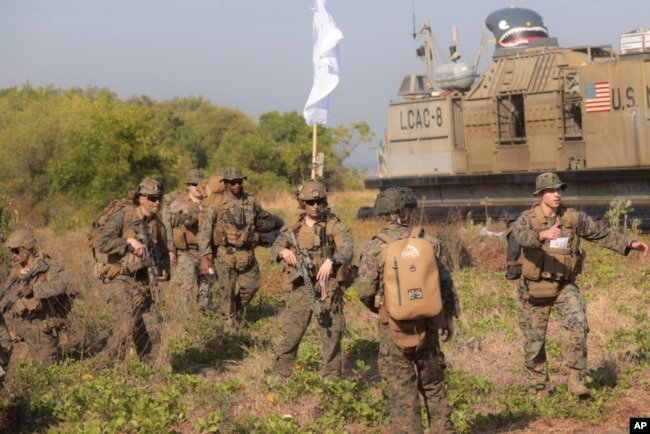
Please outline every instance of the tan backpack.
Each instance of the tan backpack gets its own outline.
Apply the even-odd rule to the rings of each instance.
[[[382,233],[375,236],[386,244],[383,249],[382,255],[384,264],[383,283],[384,304],[390,317],[396,321],[416,320],[434,317],[442,311],[442,300],[440,288],[439,272],[433,246],[429,241],[421,237],[425,234],[420,226],[413,228],[409,237],[401,239],[393,239],[388,234]]]
[[[106,270],[105,270],[108,259],[107,255],[99,252],[97,248],[102,231],[110,219],[116,212],[125,210],[125,222],[129,222],[133,220],[136,207],[132,198],[124,198],[122,199],[112,199],[108,205],[100,215],[93,222],[92,227],[87,236],[95,264],[94,271],[95,277],[100,278],[105,277]]]

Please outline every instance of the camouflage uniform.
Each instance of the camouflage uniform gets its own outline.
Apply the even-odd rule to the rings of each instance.
[[[6,372],[7,367],[10,360],[12,349],[12,339],[6,325],[3,315],[0,315],[0,369],[1,367],[0,374],[0,382],[4,380],[4,373],[1,372],[3,369]]]
[[[20,296],[4,313],[4,320],[14,343],[14,361],[31,360],[47,364],[55,363],[60,360],[60,352],[58,334],[65,321],[65,317],[69,311],[71,300],[67,293],[68,283],[68,278],[63,268],[55,263],[46,255],[42,255],[32,249],[34,260],[27,269],[20,263],[15,262],[5,283],[7,291],[10,281],[21,279],[35,267],[45,270],[36,273],[26,281],[19,282],[25,289]],[[9,239],[10,245],[15,233]]]
[[[177,261],[172,278],[172,286],[178,290],[179,301],[186,304],[197,297],[194,287],[199,285],[200,260],[198,239],[199,225],[198,217],[202,211],[201,203],[193,200],[187,192],[171,201],[163,215],[163,220],[168,237],[167,244],[168,250],[176,255]],[[189,172],[187,178],[187,184],[198,185],[203,179],[203,173],[196,169]]]
[[[345,320],[343,308],[343,290],[336,278],[336,271],[350,263],[354,254],[354,244],[350,228],[341,223],[333,214],[327,214],[334,222],[320,221],[309,227],[305,221],[306,213],[302,213],[291,223],[283,227],[271,250],[271,257],[280,262],[279,252],[286,247],[297,254],[296,248],[291,239],[292,232],[301,250],[307,248],[313,266],[310,271],[311,281],[319,301],[321,296],[321,284],[316,279],[316,274],[323,262],[330,258],[334,264],[332,273],[326,284],[327,297],[324,302],[318,301],[323,311],[318,327],[324,364],[321,371],[324,376],[340,376],[342,367],[341,348],[341,340],[345,327]],[[294,365],[300,343],[313,316],[312,299],[302,277],[297,274],[296,268],[285,263],[285,281],[291,291],[282,320],[284,334],[276,352],[274,369],[276,373],[285,376],[289,375]],[[323,246],[326,242],[321,234],[325,234],[332,249],[331,256],[323,257]]]
[[[220,311],[228,325],[235,325],[238,321],[237,312],[243,310],[252,300],[260,286],[260,270],[255,254],[255,248],[259,243],[259,236],[256,229],[256,220],[266,214],[258,201],[242,190],[241,197],[233,199],[229,197],[227,191],[222,194],[212,195],[203,220],[200,225],[199,242],[199,250],[200,256],[214,262],[221,293]],[[236,179],[246,179],[238,168],[230,167],[226,169],[222,182]]]
[[[443,386],[444,372],[446,368],[445,358],[440,346],[438,334],[438,321],[434,318],[424,320],[426,336],[423,346],[413,353],[405,353],[396,346],[390,335],[387,311],[375,307],[375,298],[382,288],[384,265],[382,258],[382,249],[386,244],[375,237],[365,247],[361,255],[357,284],[361,301],[371,310],[380,314],[378,323],[379,339],[379,361],[380,373],[388,385],[389,405],[392,422],[392,433],[414,433],[423,432],[421,417],[421,409],[420,394],[424,401],[432,433],[445,432],[455,432],[451,419],[451,408],[449,407],[447,393]],[[445,317],[458,317],[459,313],[458,299],[451,275],[441,260],[442,255],[440,242],[432,236],[424,235],[432,244],[438,263],[443,310]],[[393,222],[380,230],[395,240],[408,237],[412,231],[410,226]]]
[[[546,333],[552,306],[556,308],[563,328],[569,332],[569,339],[565,352],[565,365],[573,370],[584,371],[587,366],[587,336],[589,328],[586,316],[586,304],[574,280],[561,280],[557,297],[543,301],[534,301],[529,297],[526,279],[522,276],[519,281],[518,288],[519,324],[525,339],[524,348],[525,366],[530,387],[537,390],[544,390],[549,379],[546,367],[547,359],[545,345]],[[576,236],[604,247],[623,255],[629,254],[631,241],[622,235],[596,223],[592,218],[582,212],[578,212],[579,223],[575,231]],[[513,224],[513,237],[523,247],[542,250],[543,243],[538,240],[539,232],[553,226],[557,217],[547,217],[547,222],[534,230],[529,212],[523,212]],[[560,217],[567,212],[567,208],[560,204],[557,213]],[[561,237],[567,237],[566,229],[561,225]]]
[[[108,273],[109,277],[104,278],[106,302],[108,307],[109,321],[113,328],[110,333],[105,351],[108,356],[122,360],[126,357],[129,341],[133,338],[139,359],[152,364],[157,360],[161,340],[160,329],[161,318],[154,308],[154,294],[150,283],[148,266],[154,264],[139,258],[132,252],[126,238],[137,238],[137,233],[130,227],[131,222],[125,220],[127,214],[125,210],[120,210],[111,216],[110,220],[102,230],[97,251],[108,255],[108,264],[116,271]],[[143,220],[150,233],[151,241],[157,248],[160,254],[158,267],[169,275],[169,258],[166,231],[162,222],[155,214],[146,220],[140,206],[134,209],[132,221]],[[149,180],[145,180],[141,185],[146,184]]]

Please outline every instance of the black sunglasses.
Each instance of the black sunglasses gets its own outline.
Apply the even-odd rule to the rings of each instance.
[[[325,203],[325,199],[314,199],[312,200],[305,200],[305,203],[308,205],[312,206],[318,204],[323,204]]]
[[[147,200],[151,202],[160,202],[162,198],[162,196],[156,195],[147,195]]]
[[[16,255],[20,253],[21,249],[20,247],[18,248],[10,248],[11,253]]]
[[[227,183],[232,185],[239,184],[243,184],[243,179],[234,179],[232,180],[227,180]]]

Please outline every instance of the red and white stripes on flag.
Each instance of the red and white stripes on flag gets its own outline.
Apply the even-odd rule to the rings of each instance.
[[[589,83],[585,84],[585,95],[584,99],[585,103],[585,109],[586,113],[610,112],[611,108],[610,86],[609,82],[597,82],[593,83]]]
[[[329,11],[325,0],[315,0],[315,10],[313,22],[313,36],[314,40],[313,61],[313,85],[303,113],[308,125],[325,124],[327,120],[329,105],[329,95],[339,82],[338,42],[344,37],[336,25]]]

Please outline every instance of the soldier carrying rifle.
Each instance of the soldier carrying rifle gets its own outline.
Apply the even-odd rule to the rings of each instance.
[[[145,178],[135,189],[132,208],[126,207],[114,213],[101,231],[97,248],[99,252],[106,255],[106,262],[102,273],[110,323],[113,328],[106,346],[105,351],[109,357],[125,358],[130,340],[133,339],[140,359],[151,364],[156,362],[161,341],[160,328],[161,317],[159,309],[160,297],[158,282],[169,280],[169,256],[166,231],[164,225],[157,215],[160,210],[164,188],[161,182],[151,178]]]
[[[68,281],[66,274],[62,267],[54,263],[49,256],[38,252],[36,236],[29,230],[21,229],[13,233],[8,239],[7,244],[11,252],[13,265],[10,273],[4,283],[0,297],[0,309],[14,344],[14,360],[29,360],[49,364],[60,361],[59,332],[65,325],[65,318],[71,307],[71,300],[67,293]],[[5,342],[0,342],[0,346],[5,347]],[[0,340],[4,340],[1,334]]]
[[[321,372],[325,376],[339,376],[341,372],[341,339],[345,326],[342,279],[338,278],[343,270],[347,270],[353,256],[354,245],[350,228],[346,226],[334,215],[328,212],[326,188],[323,184],[314,180],[306,180],[297,193],[299,207],[304,211],[291,222],[283,227],[272,248],[271,257],[285,263],[285,283],[291,291],[282,322],[284,331],[284,336],[276,351],[274,370],[278,375],[286,377],[291,374],[301,340],[312,318],[312,314],[316,316],[321,343],[324,362]]]

